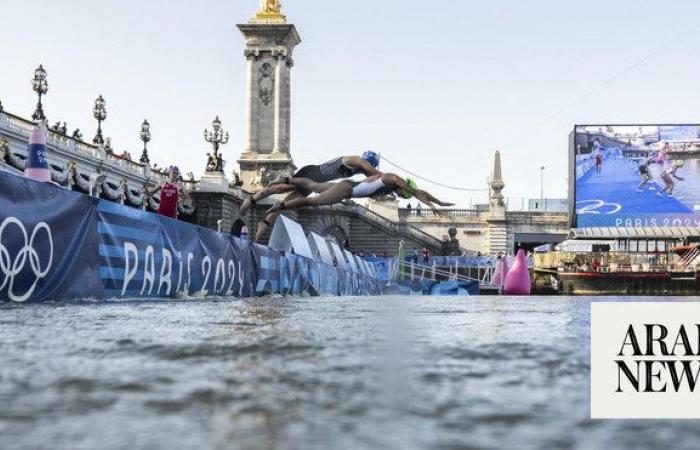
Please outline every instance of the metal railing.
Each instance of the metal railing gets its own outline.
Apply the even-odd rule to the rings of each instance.
[[[432,209],[417,209],[399,208],[399,217],[444,217],[437,214]],[[442,214],[446,217],[478,217],[480,211],[475,209],[442,209]]]
[[[390,279],[396,280],[402,269],[406,269],[404,275],[408,276],[411,281],[418,279],[419,280],[429,279],[436,282],[439,277],[449,281],[475,281],[479,283],[481,287],[486,287],[495,288],[496,286],[492,284],[492,279],[496,268],[491,268],[476,272],[476,276],[472,276],[471,271],[465,275],[460,273],[458,267],[453,268],[449,267],[447,270],[440,268],[433,264],[432,266],[420,265],[412,261],[403,261],[397,260]]]

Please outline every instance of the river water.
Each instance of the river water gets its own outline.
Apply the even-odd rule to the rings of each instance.
[[[47,304],[43,305],[0,305],[0,448],[101,449],[219,448],[266,449],[367,449],[560,448],[564,449],[693,448],[700,438],[700,429],[695,421],[589,421],[589,298],[465,298],[385,297],[226,300],[193,302]]]

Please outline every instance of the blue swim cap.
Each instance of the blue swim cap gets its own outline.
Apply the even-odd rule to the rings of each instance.
[[[379,166],[380,162],[380,156],[375,152],[371,151],[367,151],[363,153],[362,158],[371,164],[375,168]]]

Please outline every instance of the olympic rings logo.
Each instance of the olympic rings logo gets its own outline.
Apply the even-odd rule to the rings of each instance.
[[[601,200],[596,199],[592,200],[586,200],[580,201],[576,203],[577,209],[577,214],[604,214],[606,215],[615,214],[621,211],[622,207],[616,203],[608,203]]]
[[[46,277],[52,266],[54,249],[51,229],[47,223],[41,222],[36,225],[30,237],[21,221],[14,217],[7,217],[0,226],[0,273],[2,280],[0,287],[0,294],[7,285],[7,293],[10,300],[17,302],[24,302],[31,296],[40,280]],[[22,246],[12,259],[9,249],[3,243],[4,232],[12,225],[17,228],[21,234]],[[34,280],[24,294],[16,294],[15,289],[15,283],[25,268],[28,261],[32,272]],[[46,235],[49,245],[49,254],[46,267],[42,269],[40,256],[34,245],[37,237],[42,229]]]

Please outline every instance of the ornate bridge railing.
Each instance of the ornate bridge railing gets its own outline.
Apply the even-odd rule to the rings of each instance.
[[[96,146],[54,130],[48,129],[47,142],[52,181],[63,187],[142,209],[157,210],[159,202],[154,198],[148,198],[144,191],[147,183],[157,183],[166,179],[166,173],[161,170],[155,170],[147,165],[116,154],[103,147]],[[24,170],[27,156],[26,152],[29,136],[35,125],[34,122],[4,111],[0,111],[0,165],[3,172],[20,173]],[[194,209],[186,193],[195,188],[195,182],[187,179],[179,208],[180,214],[193,215]]]
[[[66,153],[79,155],[96,160],[95,165],[103,164],[117,167],[138,177],[160,176],[165,177],[166,174],[157,171],[153,171],[141,163],[122,156],[115,153],[105,151],[96,146],[70,136],[48,129],[47,142],[50,146],[54,146],[66,151]],[[0,113],[0,132],[11,133],[24,137],[28,137],[36,122],[31,121],[5,111],[0,112]],[[151,175],[149,171],[153,172]]]
[[[419,210],[415,209],[399,208],[399,217],[403,218],[406,217],[439,217],[431,209],[423,209]],[[441,210],[446,217],[478,217],[479,213],[479,210],[473,209],[445,209]]]

